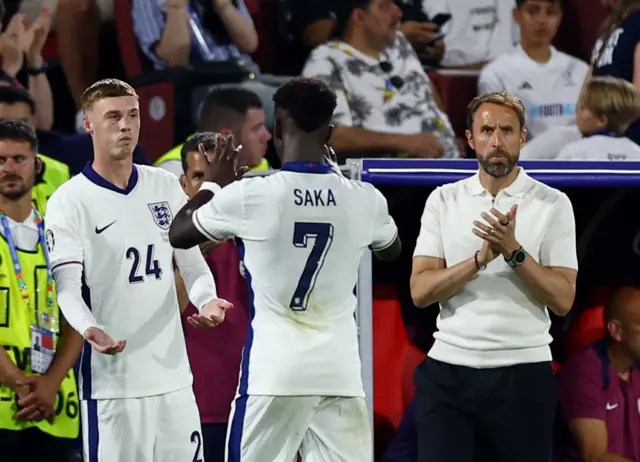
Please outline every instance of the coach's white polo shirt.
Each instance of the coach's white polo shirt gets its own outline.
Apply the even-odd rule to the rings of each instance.
[[[429,195],[423,214],[414,257],[426,256],[444,259],[448,268],[471,257],[481,248],[482,240],[472,233],[473,220],[482,220],[480,213],[489,211],[492,206],[505,214],[514,204],[518,204],[515,233],[516,239],[533,258],[544,266],[577,269],[575,225],[572,205],[565,194],[531,178],[520,166],[517,179],[494,198],[481,185],[478,173],[469,178],[439,187]],[[436,340],[428,355],[434,359],[452,364],[478,368],[489,368],[551,360],[549,327],[550,321],[546,307],[527,290],[514,269],[510,268],[502,256],[498,256],[454,297],[440,303],[441,309],[437,323],[438,331],[434,335]]]

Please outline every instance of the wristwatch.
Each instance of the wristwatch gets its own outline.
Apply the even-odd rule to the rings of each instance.
[[[48,65],[46,61],[43,61],[42,65],[39,67],[35,67],[27,66],[27,71],[28,75],[33,76],[37,76],[46,73],[48,69]]]
[[[510,258],[505,258],[506,263],[512,268],[514,268],[520,265],[525,261],[526,257],[526,253],[523,248],[524,247],[520,247],[519,249],[515,251],[511,254]]]

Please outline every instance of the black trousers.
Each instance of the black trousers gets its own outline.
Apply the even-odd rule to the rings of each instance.
[[[29,428],[29,429],[18,431],[0,429],[0,460],[3,462],[69,462],[71,453],[72,446],[74,439],[57,438],[47,434],[35,428]]]
[[[551,452],[553,427],[556,405],[556,385],[551,363],[534,363],[490,369],[478,369],[453,365],[427,358],[416,370],[414,375],[417,402],[416,421],[418,432],[418,462],[548,462]]]

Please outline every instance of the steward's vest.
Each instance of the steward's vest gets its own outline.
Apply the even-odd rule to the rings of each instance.
[[[42,215],[46,215],[46,204],[49,198],[57,188],[65,182],[70,179],[70,174],[69,167],[63,163],[38,153],[38,155],[42,162],[42,172],[38,177],[36,183],[32,189],[32,196],[33,202],[36,208]]]
[[[181,162],[181,151],[184,144],[181,144],[173,148],[163,155],[156,160],[153,165],[159,167],[163,163],[169,161],[176,161]],[[251,171],[260,171],[269,170],[270,166],[266,158],[262,158],[259,165],[251,169]]]
[[[46,260],[40,245],[33,251],[17,250],[18,255],[29,294],[28,302],[23,299],[13,267],[9,247],[4,237],[0,234],[0,343],[13,363],[28,376],[37,375],[30,370],[31,325],[36,324],[36,308],[46,306],[47,302],[47,277]],[[15,421],[15,415],[17,411],[16,396],[8,386],[0,384],[0,429],[19,430],[35,427],[52,436],[72,439],[78,437],[79,425],[79,406],[74,371],[70,370],[62,382],[55,404],[55,417],[53,425],[47,421],[33,422]],[[56,303],[57,321],[56,325],[60,326],[59,310]]]

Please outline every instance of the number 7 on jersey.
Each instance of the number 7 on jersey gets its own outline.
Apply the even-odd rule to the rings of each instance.
[[[290,308],[295,311],[306,311],[308,300],[313,289],[319,273],[323,265],[333,239],[333,225],[329,223],[297,222],[294,223],[293,246],[300,248],[308,248],[308,239],[313,239],[314,243],[296,287],[290,303]]]

